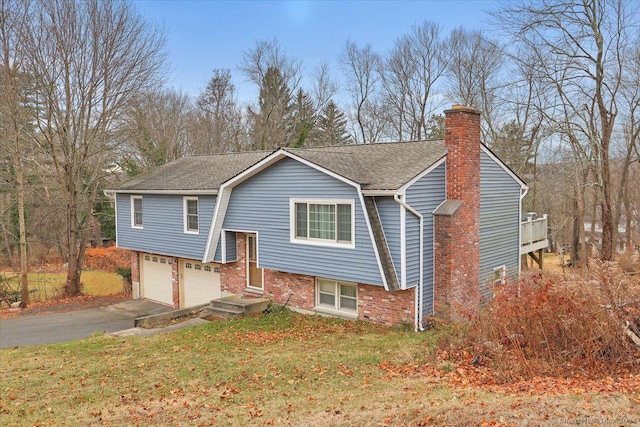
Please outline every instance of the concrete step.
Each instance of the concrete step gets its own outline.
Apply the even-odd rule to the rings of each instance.
[[[216,308],[214,309],[209,307],[202,310],[199,316],[199,318],[206,320],[223,319],[233,319],[243,317],[244,315],[243,311],[230,310],[222,308]]]
[[[211,301],[211,304],[203,310],[200,317],[205,319],[222,318],[236,318],[249,315],[258,312],[262,312],[268,307],[270,300],[266,298],[244,298],[236,296],[230,296]]]

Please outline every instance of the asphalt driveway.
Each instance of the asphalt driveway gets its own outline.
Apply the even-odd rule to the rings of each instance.
[[[88,309],[62,313],[23,317],[0,320],[0,348],[7,348],[19,346],[59,343],[88,337],[97,332],[114,332],[134,327],[134,318],[171,311],[170,307],[147,300],[140,299],[126,301],[107,307]]]

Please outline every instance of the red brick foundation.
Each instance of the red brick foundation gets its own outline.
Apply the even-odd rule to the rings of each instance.
[[[220,269],[221,291],[240,295],[244,295],[247,284],[246,253],[246,237],[244,233],[237,233],[237,256],[238,261],[226,264],[221,264]]]
[[[132,291],[133,295],[131,296],[135,299],[140,299],[140,253],[135,251],[131,253],[131,271]]]
[[[415,293],[418,288],[396,291],[391,293],[386,291],[383,287],[363,284],[358,284],[358,318],[364,320],[379,324],[394,326],[403,325],[407,324],[413,326],[415,322]]]
[[[358,319],[384,325],[395,326],[406,324],[413,325],[415,320],[415,289],[390,293],[382,287],[364,284],[358,284]],[[315,277],[306,275],[264,269],[264,297],[268,298],[277,304],[286,305],[290,307],[314,312],[316,304],[316,294]],[[237,233],[237,245],[238,261],[221,265],[221,291],[249,297],[259,296],[255,291],[247,290],[246,251],[246,239],[244,233]]]
[[[172,294],[173,304],[174,308],[180,308],[180,286],[179,271],[178,258],[166,257],[171,264],[172,270]]]

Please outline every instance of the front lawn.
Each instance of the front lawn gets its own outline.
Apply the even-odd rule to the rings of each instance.
[[[302,315],[286,311],[229,321],[218,321],[172,333],[145,337],[118,338],[102,335],[71,343],[0,351],[0,425],[176,425],[180,426],[217,425],[371,426],[380,425],[534,425],[612,423],[616,425],[640,424],[640,394],[637,387],[640,377],[612,378],[597,381],[546,378],[501,385],[492,380],[488,368],[474,367],[469,363],[474,355],[448,355],[432,351],[438,334],[432,332],[420,333],[328,318]]]

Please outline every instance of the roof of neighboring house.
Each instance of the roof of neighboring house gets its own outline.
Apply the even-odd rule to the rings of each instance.
[[[443,140],[427,141],[347,145],[330,147],[297,149],[285,148],[283,150],[356,183],[366,190],[395,190],[401,187],[445,156],[446,150]],[[273,153],[266,151],[185,157],[164,165],[153,171],[130,180],[117,188],[118,192],[137,191],[215,191],[225,182],[234,177]]]

